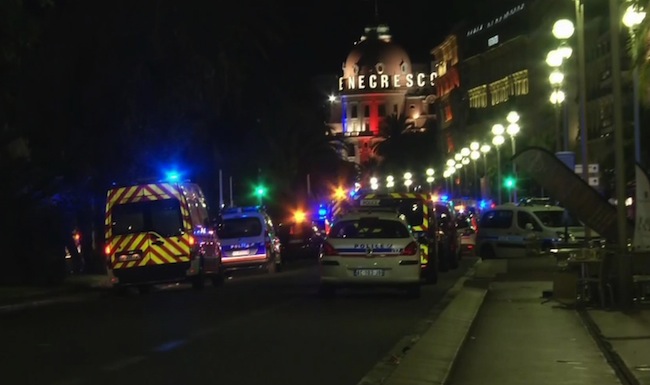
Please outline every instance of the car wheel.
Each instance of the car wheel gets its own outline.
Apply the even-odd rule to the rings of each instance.
[[[333,285],[329,284],[321,284],[319,288],[319,296],[323,298],[331,298],[335,296],[336,294],[336,289]]]
[[[212,284],[214,287],[218,287],[223,285],[225,280],[225,274],[222,269],[217,275],[215,275],[211,278]]]
[[[496,257],[496,255],[493,248],[490,246],[483,246],[480,252],[480,257],[483,259],[495,259]]]
[[[421,286],[418,282],[418,284],[414,284],[407,287],[406,292],[408,297],[411,298],[420,298],[421,294]]]
[[[277,270],[276,271],[277,267],[276,262],[274,259],[270,258],[270,256],[271,255],[267,254],[268,259],[267,266],[267,273],[270,274],[275,274]]]

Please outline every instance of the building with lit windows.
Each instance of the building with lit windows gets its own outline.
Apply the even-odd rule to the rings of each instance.
[[[474,140],[490,142],[492,125],[504,122],[508,112],[514,110],[519,112],[521,131],[517,138],[517,150],[530,146],[540,146],[555,152],[559,129],[569,137],[567,149],[575,153],[576,164],[581,160],[578,83],[577,44],[575,33],[568,43],[573,49],[573,55],[563,64],[565,99],[559,122],[549,96],[552,90],[549,80],[551,69],[545,61],[548,52],[561,44],[552,34],[553,25],[558,19],[565,18],[575,21],[576,14],[573,0],[512,0],[502,3],[497,7],[490,3],[482,4],[486,8],[476,13],[482,17],[476,20],[466,20],[456,26],[442,43],[431,49],[432,59],[440,68],[437,86],[437,110],[439,126],[446,141],[449,154],[453,154]],[[606,0],[585,1],[585,50],[587,151],[588,163],[599,163],[603,179],[600,183],[604,191],[611,182],[607,176],[613,169],[613,103],[608,4]],[[626,153],[632,154],[632,87],[629,54],[623,50],[622,64],[624,132]],[[501,149],[503,169],[508,169],[511,147],[507,141]],[[623,29],[621,33],[621,46],[626,47],[629,38]]]
[[[381,131],[382,124],[388,116],[404,117],[413,131],[424,131],[436,121],[434,112],[436,72],[431,70],[431,65],[412,63],[408,54],[404,49],[393,41],[388,26],[380,24],[372,27],[367,27],[360,39],[356,42],[342,65],[340,77],[337,79],[336,90],[330,97],[330,119],[329,124],[335,134],[344,140],[345,146],[341,154],[343,158],[362,166],[378,158],[373,148],[376,143],[382,140]]]

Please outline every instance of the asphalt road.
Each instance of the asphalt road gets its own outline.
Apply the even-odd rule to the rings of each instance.
[[[210,384],[355,385],[384,359],[399,342],[422,331],[435,315],[446,292],[475,260],[466,258],[459,269],[443,274],[438,285],[424,285],[421,299],[408,299],[403,292],[390,290],[343,291],[334,299],[322,299],[317,296],[317,266],[313,263],[298,263],[275,275],[257,274],[236,275],[221,287],[195,291],[186,285],[165,286],[143,295],[135,292],[123,296],[105,293],[87,301],[59,304],[0,315],[0,382],[13,385],[32,384],[46,385],[111,384]]]

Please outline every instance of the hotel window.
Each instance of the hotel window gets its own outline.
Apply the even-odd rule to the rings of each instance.
[[[365,105],[364,108],[364,117],[368,118],[369,116],[370,118],[370,107],[369,105]]]
[[[357,105],[352,105],[351,108],[351,118],[357,118],[358,116],[358,112]]]
[[[509,97],[510,93],[510,78],[506,77],[494,82],[489,85],[489,89],[491,101],[491,105],[496,105],[507,101]]]
[[[378,112],[379,116],[383,117],[386,116],[386,105],[384,104],[379,104],[378,108]]]
[[[365,120],[367,121],[364,121],[363,126],[363,131],[368,131],[370,130],[370,126],[369,121]]]
[[[468,94],[469,98],[470,108],[486,108],[488,104],[487,89],[487,85],[483,85],[478,87],[468,90]]]
[[[512,76],[513,90],[512,95],[527,95],[529,91],[528,70],[524,70],[514,73]]]

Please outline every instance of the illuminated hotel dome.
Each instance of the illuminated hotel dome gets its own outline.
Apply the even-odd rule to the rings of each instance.
[[[379,25],[375,27],[369,27],[365,29],[365,33],[351,51],[343,65],[343,78],[349,78],[361,76],[380,75],[387,75],[391,77],[395,75],[407,74],[412,71],[410,58],[404,49],[400,46],[392,42],[391,36],[389,33],[389,28],[385,25]],[[406,78],[402,78],[400,83],[404,82]]]

